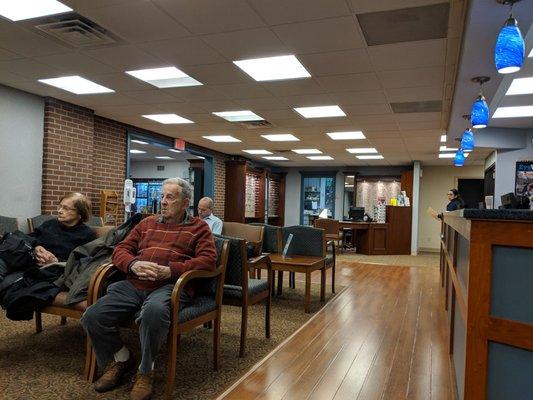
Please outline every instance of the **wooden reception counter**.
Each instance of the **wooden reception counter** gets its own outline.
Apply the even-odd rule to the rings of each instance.
[[[443,216],[441,250],[441,280],[449,324],[449,351],[457,389],[458,399],[472,400],[477,399],[533,399],[533,210],[474,210],[466,209],[447,213]]]

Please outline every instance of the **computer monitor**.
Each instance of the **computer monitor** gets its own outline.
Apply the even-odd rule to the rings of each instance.
[[[358,221],[362,221],[365,213],[365,211],[364,207],[358,207],[350,206],[349,212],[348,215],[350,220]]]
[[[516,209],[517,207],[517,199],[514,193],[510,192],[501,196],[501,203],[503,208],[508,209]]]

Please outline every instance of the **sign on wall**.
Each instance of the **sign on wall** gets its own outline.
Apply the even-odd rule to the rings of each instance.
[[[515,195],[520,196],[525,196],[529,197],[533,195],[533,160],[525,160],[521,161],[517,161],[516,166],[515,191]]]

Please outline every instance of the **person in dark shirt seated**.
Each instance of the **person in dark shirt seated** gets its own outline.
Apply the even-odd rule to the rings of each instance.
[[[464,203],[460,196],[460,195],[457,189],[450,189],[447,194],[447,195],[449,202],[446,207],[446,211],[453,211],[458,210],[464,208]]]
[[[89,219],[91,212],[91,205],[86,196],[80,193],[69,193],[62,198],[58,207],[58,214],[57,219],[53,219],[45,222],[38,227],[29,235],[36,239],[34,246],[34,250],[37,263],[40,266],[59,261],[66,261],[71,251],[79,246],[94,240],[96,236],[92,229],[83,223]]]

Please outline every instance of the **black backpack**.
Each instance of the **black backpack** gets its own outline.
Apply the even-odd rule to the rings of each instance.
[[[24,269],[36,265],[36,261],[33,248],[33,243],[35,239],[19,231],[13,231],[5,234],[0,240],[0,263],[7,274],[17,270]]]

